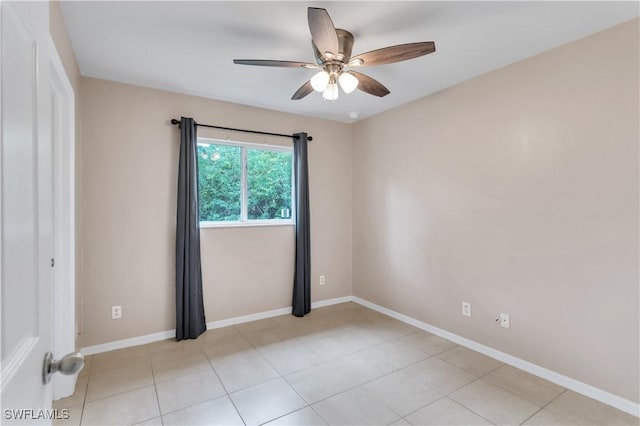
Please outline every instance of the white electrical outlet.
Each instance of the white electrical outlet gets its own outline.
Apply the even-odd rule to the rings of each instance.
[[[468,302],[463,301],[462,304],[462,315],[469,317],[471,317],[471,304]]]
[[[321,285],[325,285],[326,283],[325,275],[321,275],[319,278],[319,284]]]
[[[121,305],[116,305],[118,306],[112,306],[112,319],[118,319],[122,318],[122,309]]]
[[[509,314],[501,313],[500,312],[499,318],[500,326],[504,328],[510,328],[510,318]]]

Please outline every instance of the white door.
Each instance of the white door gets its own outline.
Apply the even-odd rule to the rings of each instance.
[[[52,154],[50,124],[50,103],[48,73],[49,6],[47,2],[13,2],[1,1],[0,6],[1,65],[0,106],[1,127],[0,165],[1,175],[0,198],[1,202],[0,269],[2,281],[1,306],[1,389],[2,421],[11,425],[32,417],[41,418],[43,409],[51,408],[51,385],[43,385],[42,368],[45,353],[52,348],[51,304],[53,276],[52,259],[53,255],[52,172]]]

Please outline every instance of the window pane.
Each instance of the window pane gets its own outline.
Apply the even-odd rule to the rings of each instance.
[[[241,212],[241,148],[237,146],[232,146],[208,144],[198,144],[198,165],[200,217],[200,221],[239,221]]]
[[[249,220],[286,219],[292,218],[291,202],[292,160],[291,152],[273,151],[262,149],[247,149],[248,216]]]

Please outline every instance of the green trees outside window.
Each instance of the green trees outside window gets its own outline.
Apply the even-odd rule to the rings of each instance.
[[[292,157],[291,152],[273,151],[258,149],[247,149],[248,216],[248,220],[263,219],[291,219],[292,171]]]
[[[241,217],[241,204],[242,162],[241,147],[237,146],[206,144],[198,144],[199,211],[200,210],[200,221],[239,221]]]
[[[292,216],[292,151],[285,149],[216,143],[205,143],[201,141],[198,145],[198,162],[200,221],[205,222],[235,222],[259,220],[290,220]]]

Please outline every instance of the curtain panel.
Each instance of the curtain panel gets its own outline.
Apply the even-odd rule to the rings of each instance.
[[[197,141],[197,125],[193,119],[182,117],[180,126],[181,136],[179,163],[177,197],[176,257],[176,340],[195,339],[206,330],[203,299],[201,264],[198,189]]]
[[[310,237],[309,187],[308,176],[307,133],[297,133],[294,142],[294,161],[295,207],[296,214],[295,219],[295,266],[292,309],[292,314],[296,316],[301,317],[310,312],[311,308],[310,276],[311,272]]]

